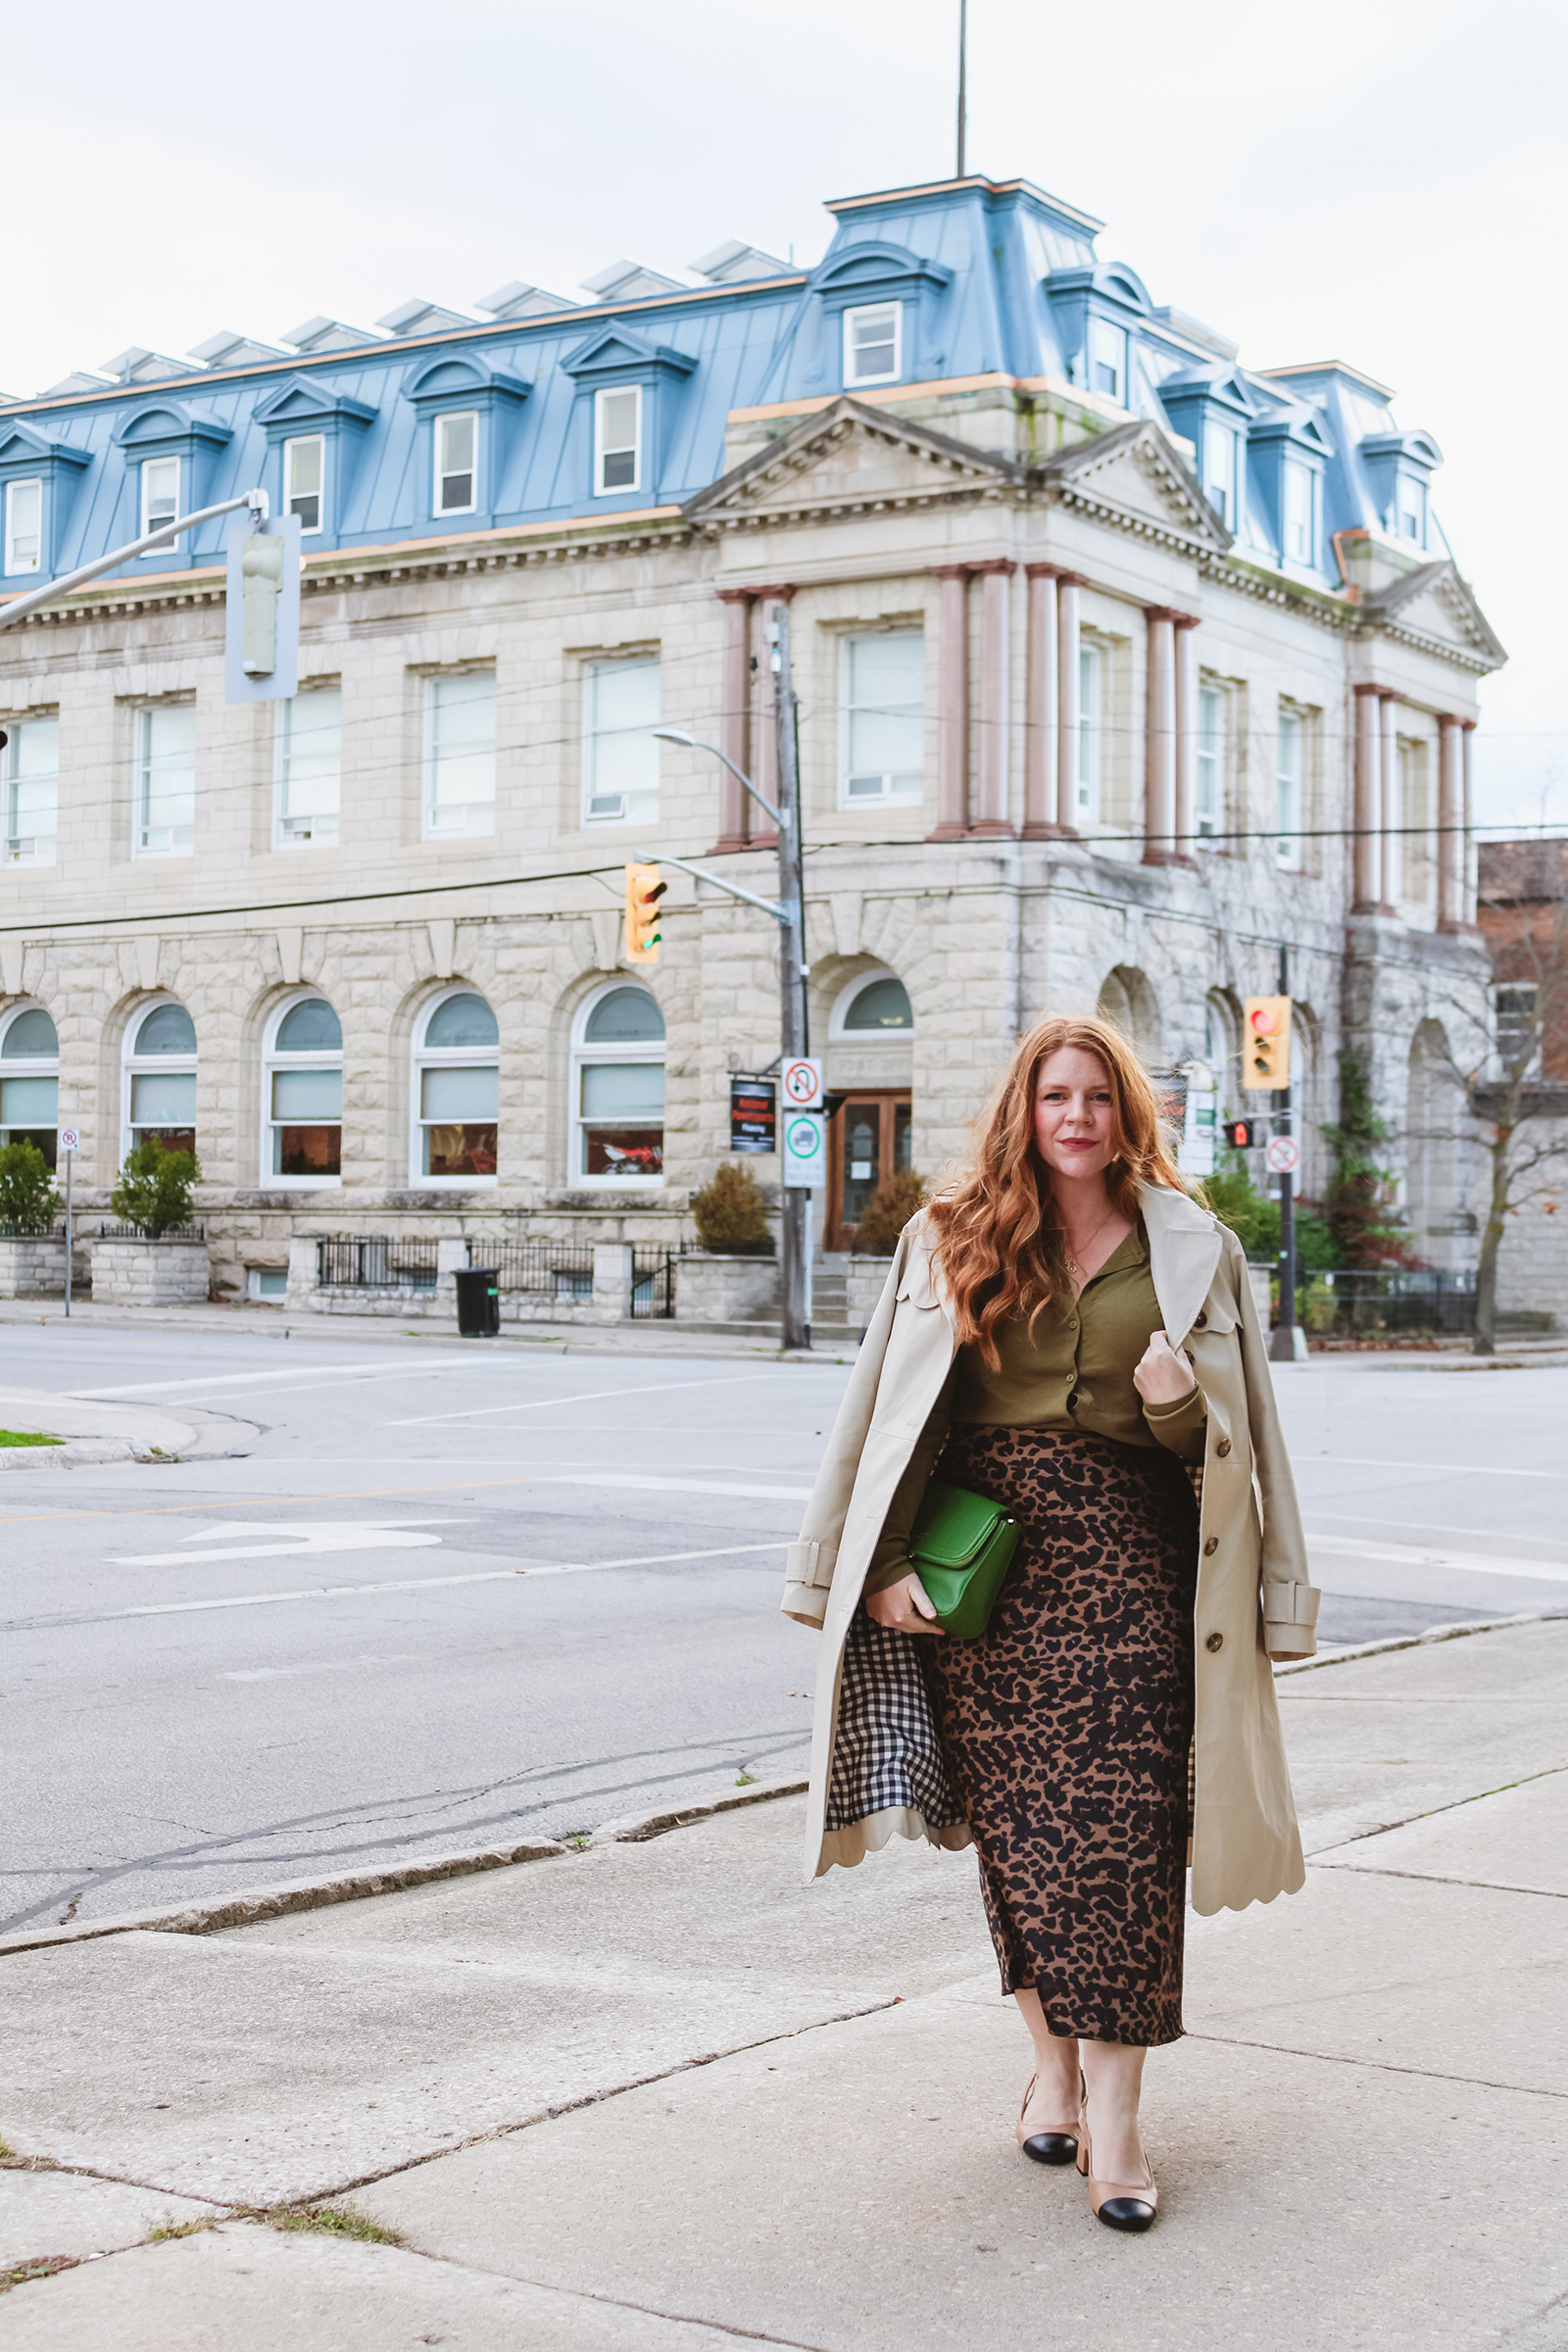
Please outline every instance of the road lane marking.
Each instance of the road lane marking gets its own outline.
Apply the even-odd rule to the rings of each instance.
[[[1568,1478],[1568,1472],[1519,1468],[1494,1464],[1458,1464],[1450,1462],[1413,1461],[1368,1457],[1347,1457],[1292,1451],[1293,1465],[1298,1472],[1307,1466],[1363,1466],[1386,1470],[1408,1470],[1446,1476],[1495,1475],[1561,1481]]]
[[[427,1425],[488,1416],[500,1413],[522,1411],[632,1396],[656,1394],[660,1395],[716,1386],[750,1385],[770,1375],[755,1372],[744,1381],[729,1376],[676,1383],[663,1383],[521,1400],[479,1408],[466,1408],[434,1414],[397,1419],[386,1424],[390,1428]]]
[[[1568,1584],[1568,1565],[1526,1559],[1470,1554],[1409,1545],[1398,1545],[1306,1533],[1307,1550],[1424,1569],[1435,1567],[1471,1571],[1487,1575],[1526,1577]]]
[[[448,1358],[425,1358],[397,1367],[389,1367],[381,1360],[358,1365],[307,1363],[267,1371],[80,1389],[63,1394],[93,1400],[139,1395],[169,1395],[176,1390],[238,1387],[292,1380],[304,1385],[329,1378],[339,1379],[347,1375],[376,1375],[383,1378],[409,1378],[428,1373],[431,1369],[477,1368],[477,1360],[455,1356]]]
[[[46,1619],[14,1621],[6,1630],[55,1631],[76,1626],[163,1615],[434,1589],[487,1582],[592,1573],[604,1570],[632,1569],[788,1549],[787,1538],[766,1543],[713,1547],[660,1555],[634,1555],[612,1560],[581,1562],[551,1562],[435,1578],[383,1581],[369,1584],[314,1588],[158,1604],[140,1604],[126,1609]]]
[[[1337,1521],[1351,1527],[1393,1527],[1410,1532],[1414,1542],[1416,1532],[1439,1532],[1446,1536],[1458,1533],[1489,1537],[1500,1532],[1494,1527],[1483,1528],[1450,1521],[1423,1522],[1405,1515],[1396,1518],[1355,1511],[1339,1512],[1314,1508],[1313,1517]],[[1521,1540],[1548,1543],[1554,1539],[1535,1538],[1521,1532]],[[1549,1560],[1547,1566],[1568,1565],[1560,1560]]]
[[[192,1531],[175,1550],[146,1555],[109,1555],[109,1564],[158,1566],[259,1557],[307,1555],[367,1549],[439,1545],[443,1538],[419,1531],[429,1526],[464,1526],[469,1522],[441,1520],[432,1522],[408,1521],[394,1522],[237,1522],[216,1528],[211,1532],[227,1536],[262,1536],[271,1541],[191,1549],[207,1531]]]

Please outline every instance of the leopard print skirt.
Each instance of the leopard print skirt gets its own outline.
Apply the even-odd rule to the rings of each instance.
[[[1180,2037],[1189,1765],[1194,1707],[1192,1642],[1199,1526],[1192,1485],[1180,1462],[1161,1447],[1137,1448],[1091,1433],[958,1425],[944,1451],[937,1476],[1009,1506],[1022,1522],[1022,1538],[984,1638],[920,1642],[944,1745],[963,1796],[980,1862],[982,1893],[1006,1994],[1033,1986],[1053,2034],[1150,2046]]]

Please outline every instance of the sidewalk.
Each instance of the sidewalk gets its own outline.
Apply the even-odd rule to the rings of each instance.
[[[1190,1926],[1186,2041],[1150,2059],[1145,2115],[1163,2209],[1151,2237],[1123,2239],[1095,2226],[1078,2179],[1029,2166],[1011,2141],[1028,2046],[998,1987],[968,1858],[898,1844],[854,1872],[800,1886],[801,1798],[781,1795],[634,1842],[601,1832],[586,1849],[202,1936],[136,1931],[0,1955],[10,2047],[0,2127],[20,2161],[0,2173],[0,2266],[72,2257],[77,2266],[16,2288],[3,2307],[10,2352],[374,2351],[438,2342],[469,2352],[715,2352],[742,2339],[833,2352],[1010,2352],[1070,2342],[1074,2352],[1564,2351],[1568,2344],[1568,2250],[1559,2186],[1568,2146],[1568,1622],[1555,1620],[1326,1663],[1278,1683],[1311,1867],[1302,1895]],[[332,2199],[402,2245],[269,2227],[266,2210]]]

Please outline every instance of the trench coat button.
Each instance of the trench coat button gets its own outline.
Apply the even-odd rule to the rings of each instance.
[[[1232,1449],[1232,1441],[1228,1438],[1222,1438],[1217,1443],[1215,1450],[1218,1457],[1222,1458],[1228,1456]]]
[[[1206,1312],[1200,1312],[1195,1320],[1194,1328],[1200,1330],[1206,1328]]]
[[[1217,1652],[1223,1645],[1223,1635],[1217,1631],[1211,1633],[1206,1637],[1205,1647],[1209,1652]]]
[[[1204,1543],[1202,1548],[1204,1557],[1210,1556],[1217,1550],[1219,1539],[1215,1536],[1210,1536]]]

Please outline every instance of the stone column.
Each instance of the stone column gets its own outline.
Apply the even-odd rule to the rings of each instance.
[[[1196,616],[1177,614],[1174,625],[1174,689],[1173,860],[1190,865],[1196,862],[1195,769],[1199,702],[1196,631],[1199,624]]]
[[[1457,715],[1440,714],[1438,812],[1438,929],[1445,932],[1456,932],[1463,924],[1463,879],[1466,860],[1466,840],[1463,830],[1462,727]]]
[[[723,606],[719,747],[749,774],[753,772],[749,766],[751,679],[750,662],[750,619],[752,591],[743,589],[719,589],[718,594]],[[748,846],[755,805],[729,770],[721,767],[719,786],[719,837],[710,855],[740,851]]]
[[[595,1320],[603,1321],[629,1320],[632,1313],[633,1249],[631,1245],[614,1242],[593,1244],[592,1256],[593,1283],[592,1305]]]
[[[1461,838],[1460,894],[1461,918],[1466,927],[1475,926],[1477,911],[1476,864],[1473,838],[1473,778],[1472,746],[1477,722],[1473,718],[1462,721],[1462,781],[1461,790],[1463,834]]]
[[[1060,573],[1057,584],[1058,632],[1058,742],[1056,820],[1061,833],[1076,834],[1077,800],[1080,749],[1080,634],[1079,590],[1086,583],[1082,575],[1066,571]]]
[[[1023,839],[1051,838],[1061,831],[1057,803],[1058,740],[1058,565],[1037,564],[1025,565],[1027,584],[1026,652],[1026,730]]]
[[[778,790],[776,710],[770,647],[765,637],[771,608],[791,601],[795,592],[793,585],[767,585],[754,591],[762,622],[762,641],[759,649],[759,666],[756,678],[754,741],[756,745],[756,766],[748,771],[763,796],[777,807]],[[756,849],[776,848],[777,834],[760,809],[753,803],[750,812],[760,829],[754,832],[746,846]]]
[[[1396,898],[1404,893],[1407,873],[1405,845],[1408,838],[1397,830],[1401,822],[1396,723],[1396,698],[1391,689],[1380,690],[1380,753],[1383,841],[1382,859],[1383,893],[1381,911],[1392,915],[1397,911]]]
[[[1382,848],[1381,743],[1378,687],[1362,684],[1354,688],[1355,722],[1353,817],[1354,831],[1354,874],[1352,911],[1367,913],[1378,911],[1382,899]]]
[[[962,837],[967,829],[968,698],[966,565],[932,567],[941,584],[938,659],[938,820],[929,840],[950,840]]]
[[[1008,559],[996,559],[969,567],[982,580],[977,808],[969,831],[972,836],[1013,838],[1014,829],[1008,820],[1010,714],[1010,579],[1015,564]]]
[[[1174,613],[1164,607],[1147,609],[1145,827],[1144,863],[1170,864],[1175,854],[1172,841],[1174,798],[1175,708]]]

